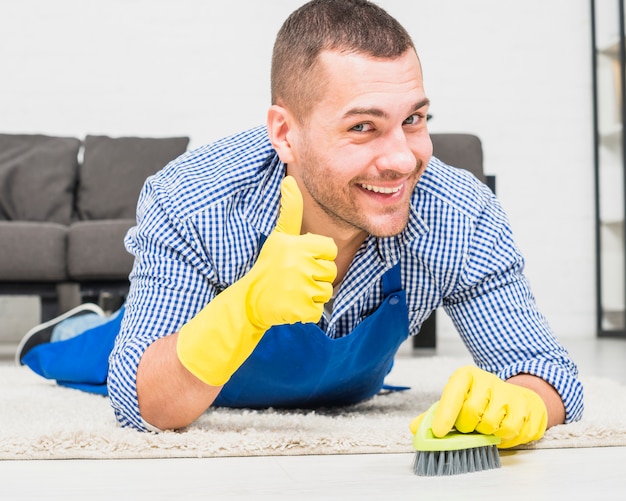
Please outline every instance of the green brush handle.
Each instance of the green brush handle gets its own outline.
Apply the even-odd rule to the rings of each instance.
[[[443,437],[436,437],[433,433],[431,427],[435,412],[438,406],[439,402],[435,402],[426,412],[413,438],[413,446],[416,451],[441,451],[460,450],[481,447],[496,445],[502,440],[498,436],[481,434],[477,432],[467,433],[463,433],[453,430]]]

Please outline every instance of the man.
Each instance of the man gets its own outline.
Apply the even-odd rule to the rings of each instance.
[[[125,245],[136,257],[120,332],[109,360],[108,392],[119,423],[142,430],[178,429],[191,423],[212,405],[306,407],[348,404],[371,397],[380,389],[398,348],[408,335],[416,335],[430,312],[442,305],[451,316],[478,366],[456,370],[444,390],[432,430],[441,437],[452,428],[500,435],[504,448],[539,439],[547,427],[579,419],[582,412],[582,390],[575,367],[539,312],[522,272],[523,261],[512,240],[510,228],[497,199],[471,175],[435,160],[426,124],[429,101],[425,92],[419,59],[408,33],[387,12],[364,0],[313,0],[290,15],[277,35],[272,62],[272,101],[266,125],[222,140],[184,155],[147,181],[138,203],[137,226],[128,233]]]

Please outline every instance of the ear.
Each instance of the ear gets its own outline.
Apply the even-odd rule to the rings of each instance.
[[[281,161],[287,164],[295,162],[295,155],[293,150],[293,146],[290,140],[292,131],[294,124],[293,118],[287,109],[278,105],[273,105],[268,109],[267,124],[269,138]]]

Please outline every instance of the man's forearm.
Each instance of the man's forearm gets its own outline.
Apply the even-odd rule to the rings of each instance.
[[[547,428],[551,427],[558,424],[563,424],[565,420],[565,409],[561,398],[557,391],[548,383],[539,377],[528,374],[519,374],[508,379],[507,382],[533,390],[540,396],[546,405],[548,417]]]
[[[137,373],[137,392],[140,411],[143,419],[154,427],[164,430],[182,428],[192,423],[210,406],[217,397],[222,388],[208,385],[201,381],[188,371],[179,361],[176,350],[178,334],[172,334],[156,341],[148,347],[140,361]]]

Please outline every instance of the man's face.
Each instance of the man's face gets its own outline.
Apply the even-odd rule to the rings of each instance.
[[[321,80],[325,88],[320,102],[314,105],[308,120],[292,129],[290,138],[296,160],[288,165],[288,172],[299,180],[305,204],[303,230],[328,234],[328,230],[345,235],[363,233],[383,237],[398,234],[407,225],[411,195],[432,154],[432,146],[426,125],[428,102],[424,92],[420,64],[414,51],[410,50],[395,60],[376,59],[362,55],[327,51],[320,54]]]

